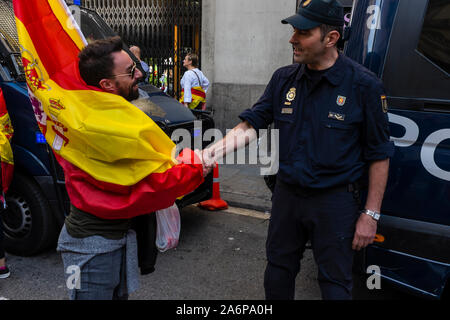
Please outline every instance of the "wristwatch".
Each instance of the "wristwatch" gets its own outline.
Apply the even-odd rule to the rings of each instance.
[[[366,214],[370,216],[375,220],[378,221],[380,218],[380,213],[376,211],[374,211],[367,209],[362,210],[361,212]]]

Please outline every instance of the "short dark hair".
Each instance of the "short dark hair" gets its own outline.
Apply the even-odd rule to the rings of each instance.
[[[107,39],[96,40],[88,44],[79,54],[79,69],[81,77],[88,85],[100,87],[99,82],[103,79],[112,77],[113,73],[114,63],[111,54],[115,52],[120,52],[123,48],[123,42],[119,36],[115,36]]]
[[[334,26],[325,24],[321,24],[320,26],[321,36],[321,41],[323,41],[325,37],[328,33],[332,31],[335,31],[339,32],[340,38],[342,40],[343,28],[342,26]]]
[[[192,66],[194,67],[198,67],[199,65],[199,59],[197,54],[193,53],[188,53],[187,56],[188,56],[190,61],[192,62]]]

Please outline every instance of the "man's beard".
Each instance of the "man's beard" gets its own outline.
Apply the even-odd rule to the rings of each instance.
[[[134,82],[130,87],[126,88],[121,88],[120,86],[118,94],[124,98],[128,101],[132,101],[138,98],[139,96],[139,90],[137,86],[135,90],[134,87],[137,83],[138,82]]]

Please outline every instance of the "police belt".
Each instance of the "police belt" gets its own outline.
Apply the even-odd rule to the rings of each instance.
[[[324,188],[319,188],[301,187],[297,185],[287,183],[278,179],[277,179],[276,183],[281,185],[283,188],[288,189],[294,193],[299,196],[304,197],[314,196],[326,193],[348,192],[352,193],[359,198],[359,192],[361,189],[361,183],[357,182],[352,183],[348,184]]]

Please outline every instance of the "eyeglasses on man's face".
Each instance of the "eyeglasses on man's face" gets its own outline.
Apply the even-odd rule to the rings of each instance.
[[[133,65],[129,73],[126,73],[114,75],[111,77],[127,76],[131,76],[129,77],[134,78],[135,73],[136,69],[137,66],[135,62],[133,62]]]

